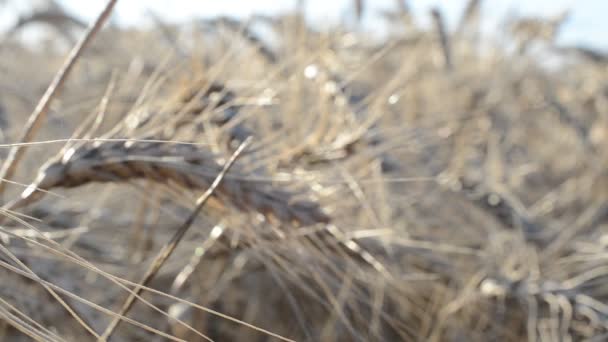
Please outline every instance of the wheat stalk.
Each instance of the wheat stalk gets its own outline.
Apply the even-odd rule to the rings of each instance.
[[[572,283],[547,280],[535,280],[527,278],[516,280],[498,276],[500,277],[488,277],[481,282],[478,289],[483,297],[499,299],[516,299],[526,309],[530,311],[534,310],[538,316],[532,319],[533,325],[529,326],[529,336],[536,336],[537,322],[540,318],[551,314],[552,309],[557,328],[563,336],[569,336],[578,333],[582,326],[576,323],[587,320],[590,326],[584,327],[595,333],[608,330],[608,308],[603,301],[590,294],[593,278],[585,279],[576,286],[568,286]],[[584,277],[579,276],[572,279],[580,280]]]
[[[448,33],[446,29],[443,16],[441,12],[438,8],[434,8],[431,12],[439,40],[443,56],[444,63],[444,67],[447,71],[451,71],[453,68],[453,61],[451,49],[451,44],[450,39]]]
[[[71,188],[94,182],[125,182],[143,178],[161,183],[171,183],[187,189],[209,189],[216,175],[223,169],[216,161],[215,156],[199,146],[195,145],[172,144],[160,142],[112,141],[97,141],[69,149],[57,158],[52,159],[43,165],[35,181],[22,193],[21,198],[7,206],[12,209],[31,203],[42,197],[46,190],[59,187]],[[214,196],[224,203],[231,205],[242,211],[262,214],[269,221],[298,226],[308,226],[321,223],[325,224],[330,222],[330,218],[315,201],[295,199],[295,194],[256,182],[249,181],[236,169],[232,176],[227,176],[215,191]],[[371,266],[383,275],[388,276],[388,272],[379,261],[352,239],[348,239],[341,230],[330,223],[324,229],[330,244],[335,243],[347,254]]]
[[[103,25],[112,12],[117,0],[109,0],[103,10],[89,28],[86,33],[70,52],[61,68],[57,73],[28,120],[20,137],[19,142],[27,142],[31,141],[37,132],[50,107],[52,101],[56,96],[69,76],[74,66],[84,50],[89,44]],[[9,154],[4,162],[0,171],[1,179],[11,179],[14,173],[26,150],[18,145],[10,150]],[[4,190],[7,182],[0,182],[0,195]]]

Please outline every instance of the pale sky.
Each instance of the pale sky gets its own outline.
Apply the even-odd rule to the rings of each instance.
[[[495,27],[506,14],[511,13],[522,15],[553,15],[565,9],[571,9],[571,14],[559,39],[566,43],[585,44],[608,51],[608,17],[608,0],[483,0],[485,27]],[[115,19],[122,23],[130,24],[146,22],[146,10],[150,9],[159,14],[169,21],[178,21],[203,16],[226,15],[245,17],[254,13],[264,13],[271,14],[287,10],[295,6],[296,0],[139,0],[119,0],[115,13]],[[323,22],[335,22],[344,16],[352,6],[352,0],[307,0],[307,12],[313,20]],[[408,0],[410,5],[418,15],[419,21],[428,18],[428,10],[435,5],[441,8],[450,22],[454,22],[458,17],[467,0]],[[68,9],[87,20],[93,19],[107,1],[105,0],[60,0]],[[379,9],[387,9],[395,6],[395,0],[367,0],[368,12],[373,12]]]

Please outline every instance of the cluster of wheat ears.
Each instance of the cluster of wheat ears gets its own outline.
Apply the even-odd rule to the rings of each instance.
[[[151,12],[152,28],[127,28],[105,23],[117,1],[111,0],[89,28],[53,1],[22,16],[0,41],[1,194],[3,202],[0,230],[0,340],[96,341],[292,341],[601,341],[608,338],[608,174],[605,169],[608,158],[608,57],[598,51],[555,43],[566,12],[552,18],[506,18],[501,37],[487,37],[480,32],[482,1],[470,0],[456,26],[448,28],[439,9],[430,12],[431,26],[420,25],[404,0],[396,1],[397,8],[380,13],[389,32],[381,37],[371,35],[360,26],[367,11],[366,1],[353,1],[353,19],[323,31],[308,23],[303,0],[291,13],[269,17],[200,19],[175,26]],[[21,34],[39,23],[48,28],[36,47],[24,42]],[[75,45],[65,58],[66,46]]]

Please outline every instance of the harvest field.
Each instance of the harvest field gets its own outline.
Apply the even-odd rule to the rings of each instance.
[[[403,0],[383,14],[390,33],[379,38],[356,24],[366,10],[365,1],[353,1],[352,21],[322,29],[310,23],[301,8],[276,16],[202,18],[176,25],[150,12],[153,26],[124,28],[107,19],[116,0],[110,1],[95,23],[88,23],[54,3],[36,7],[0,34],[0,140],[2,214],[0,228],[0,341],[608,341],[608,56],[592,49],[555,43],[567,13],[549,18],[505,18],[503,31],[489,38],[480,34],[481,0],[470,0],[455,28],[447,26],[440,10],[429,13],[431,25],[421,25]],[[26,38],[37,28],[36,43]]]

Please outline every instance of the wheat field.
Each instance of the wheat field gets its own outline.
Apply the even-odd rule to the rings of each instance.
[[[278,16],[254,16],[246,20],[222,17],[170,24],[151,12],[152,26],[125,28],[107,20],[116,1],[111,0],[95,22],[89,24],[52,1],[36,7],[0,35],[0,196],[3,202],[0,229],[0,341],[608,341],[608,55],[592,49],[555,42],[568,13],[548,18],[506,17],[500,34],[489,38],[481,34],[482,1],[470,0],[455,27],[448,26],[439,8],[428,14],[431,26],[422,25],[403,0],[381,15],[390,32],[381,38],[361,28],[359,21],[367,9],[365,1],[353,1],[353,20],[322,29],[310,23],[301,6]],[[43,28],[35,45],[25,39],[28,29]]]

